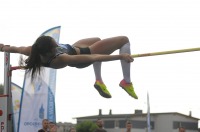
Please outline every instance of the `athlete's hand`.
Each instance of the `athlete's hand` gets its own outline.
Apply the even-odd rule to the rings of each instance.
[[[130,62],[129,63],[134,61],[133,57],[129,54],[125,53],[119,55],[121,55],[121,60],[125,60],[126,62]]]
[[[4,44],[0,43],[0,51],[2,51],[2,49],[4,46]]]

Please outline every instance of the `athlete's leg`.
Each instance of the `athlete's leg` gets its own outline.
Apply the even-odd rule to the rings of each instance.
[[[85,47],[88,47],[92,45],[96,42],[100,41],[101,39],[97,37],[93,37],[95,38],[90,38],[82,39],[74,43],[73,46],[78,47],[83,47],[81,48]],[[95,74],[96,80],[102,81],[101,72],[101,62],[95,62],[93,65]]]
[[[111,96],[104,83],[103,82],[101,74],[101,62],[95,62],[94,64],[93,62],[93,67],[95,75],[96,80],[94,86],[98,91],[101,96],[108,98],[112,97]],[[100,38],[96,37],[94,38],[90,38],[82,39],[73,44],[74,47],[88,47],[101,40]]]
[[[98,41],[91,45],[90,48],[92,54],[110,54],[117,50],[118,49],[119,49],[124,45],[128,43],[129,43],[129,39],[125,36],[117,36],[119,37],[115,37],[104,39],[100,41]]]
[[[106,39],[99,41],[98,41],[92,45],[90,46],[91,52],[91,53],[96,54],[110,54],[114,52],[115,50],[120,49],[120,54],[122,53],[126,53],[131,54],[129,39],[125,36],[117,36],[119,37],[115,37]],[[129,83],[131,82],[130,75],[130,66],[131,64],[126,62],[123,60],[121,60],[122,68],[123,72],[123,76],[126,82]]]
[[[91,46],[93,44],[96,42],[100,41],[101,39],[97,37],[92,37],[94,38],[88,38],[82,39],[74,43],[73,46],[78,47],[82,47],[82,48]]]
[[[110,54],[114,52],[114,51],[118,49],[120,50],[120,54],[122,53],[126,53],[131,54],[130,45],[129,39],[125,36],[117,36],[119,37],[115,37],[102,40],[97,42],[90,46],[91,52],[93,54]],[[124,88],[128,94],[137,99],[138,98],[133,89],[133,87],[131,81],[130,72],[131,68],[131,63],[127,63],[126,61],[122,60],[121,61],[123,76],[124,79],[120,82],[120,86]]]

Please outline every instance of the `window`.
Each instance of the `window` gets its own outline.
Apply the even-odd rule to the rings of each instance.
[[[136,120],[132,121],[132,124],[134,128],[139,128],[144,129],[142,128],[147,128],[147,121],[134,121]],[[151,121],[150,123],[151,125],[151,129],[154,129],[154,122]]]
[[[126,120],[119,120],[119,128],[125,128],[126,126]]]
[[[132,127],[135,128],[142,129],[147,128],[147,121],[143,121],[133,120],[130,122],[132,123]],[[126,120],[119,120],[119,128],[125,128],[126,126]],[[150,124],[151,124],[151,129],[154,129],[154,123],[152,120]]]
[[[113,120],[107,120],[105,121],[104,122],[104,127],[107,128],[115,128],[115,121]]]
[[[176,129],[180,127],[178,126],[182,126],[186,129],[191,130],[198,130],[198,123],[190,122],[186,122],[174,121],[173,124],[173,129]]]

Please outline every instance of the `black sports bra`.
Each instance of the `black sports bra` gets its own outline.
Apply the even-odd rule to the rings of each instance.
[[[49,59],[47,63],[43,63],[43,66],[48,67],[50,67],[50,65],[53,59],[54,59],[61,54],[65,53],[71,55],[76,55],[77,54],[75,49],[73,49],[75,48],[68,44],[58,44],[58,47],[56,47],[56,53],[53,57]]]

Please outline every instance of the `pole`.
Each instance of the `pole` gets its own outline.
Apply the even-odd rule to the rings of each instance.
[[[147,91],[147,132],[151,132],[151,125],[150,112],[150,106],[149,97],[149,93]]]
[[[5,108],[6,106],[5,111],[5,122],[4,124],[5,128],[3,132],[12,132],[12,112],[11,107],[12,103],[11,100],[12,102],[11,98],[12,100],[11,94],[12,96],[11,91],[11,75],[10,66],[11,68],[10,63],[10,53],[5,52],[4,55],[4,95],[8,96],[7,97],[5,100]]]
[[[186,49],[175,50],[167,51],[156,52],[146,53],[140,54],[136,54],[130,55],[134,58],[141,57],[153,56],[158,55],[171,54],[178,53],[189,52],[196,51],[200,51],[200,47],[196,48],[192,48]]]

